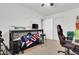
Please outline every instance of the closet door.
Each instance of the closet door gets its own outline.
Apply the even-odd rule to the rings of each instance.
[[[52,18],[47,18],[46,20],[45,18],[43,25],[44,33],[46,34],[46,38],[49,39],[53,39],[53,22]]]

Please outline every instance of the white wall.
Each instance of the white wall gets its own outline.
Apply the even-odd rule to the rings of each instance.
[[[15,26],[13,25],[18,26],[22,26],[27,28],[27,29],[31,28],[32,23],[36,23],[39,24],[39,28],[42,28],[40,26],[41,22],[41,20],[40,22],[41,16],[39,14],[34,11],[30,10],[27,8],[25,8],[15,4],[0,4],[0,31],[1,29],[3,33],[2,34],[6,44],[7,44],[8,48],[9,46],[9,30],[10,26]]]
[[[49,33],[48,36],[50,35],[50,36],[54,38],[51,39],[58,40],[60,39],[58,39],[57,30],[57,24],[61,24],[64,31],[64,34],[67,35],[67,31],[74,31],[75,29],[76,16],[78,16],[79,14],[79,8],[75,8],[77,9],[68,10],[70,11],[65,11],[61,13],[55,14],[53,16],[53,14],[47,17],[50,18],[44,22],[47,22],[47,24],[46,25],[48,25],[51,23],[51,17],[52,19],[52,23],[54,23],[50,25],[53,29],[54,30],[50,31],[49,32],[50,28],[51,27],[46,26],[45,26],[45,29],[47,29],[47,27],[48,27],[48,30],[45,31]],[[53,33],[53,35],[51,36],[51,33]],[[48,22],[48,21],[49,21],[50,22]],[[50,38],[50,37],[49,37],[49,38]]]
[[[60,24],[62,26],[65,36],[67,36],[67,31],[75,31],[75,28],[76,18],[79,14],[79,8],[78,8],[71,10],[67,11],[54,15],[54,26],[53,24],[54,28],[54,32],[53,30],[54,34],[54,39],[57,40],[58,40],[57,31],[57,25]]]

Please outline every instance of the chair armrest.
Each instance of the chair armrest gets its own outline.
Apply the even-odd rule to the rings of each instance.
[[[69,37],[65,37],[65,38],[67,41],[72,41],[74,39],[70,40],[69,39]]]
[[[65,36],[65,40],[69,41],[67,36],[66,38]]]
[[[65,37],[65,39],[68,39],[68,37]]]

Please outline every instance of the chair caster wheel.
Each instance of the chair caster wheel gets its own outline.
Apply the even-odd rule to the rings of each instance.
[[[57,52],[60,53],[60,51]]]

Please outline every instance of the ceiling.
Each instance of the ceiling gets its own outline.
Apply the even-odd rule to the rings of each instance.
[[[47,16],[53,14],[54,14],[65,11],[70,10],[75,8],[79,8],[79,3],[54,3],[54,6],[48,7],[41,7],[41,3],[20,3],[17,5],[21,5],[23,7],[28,8],[34,11],[35,11],[43,16]]]

